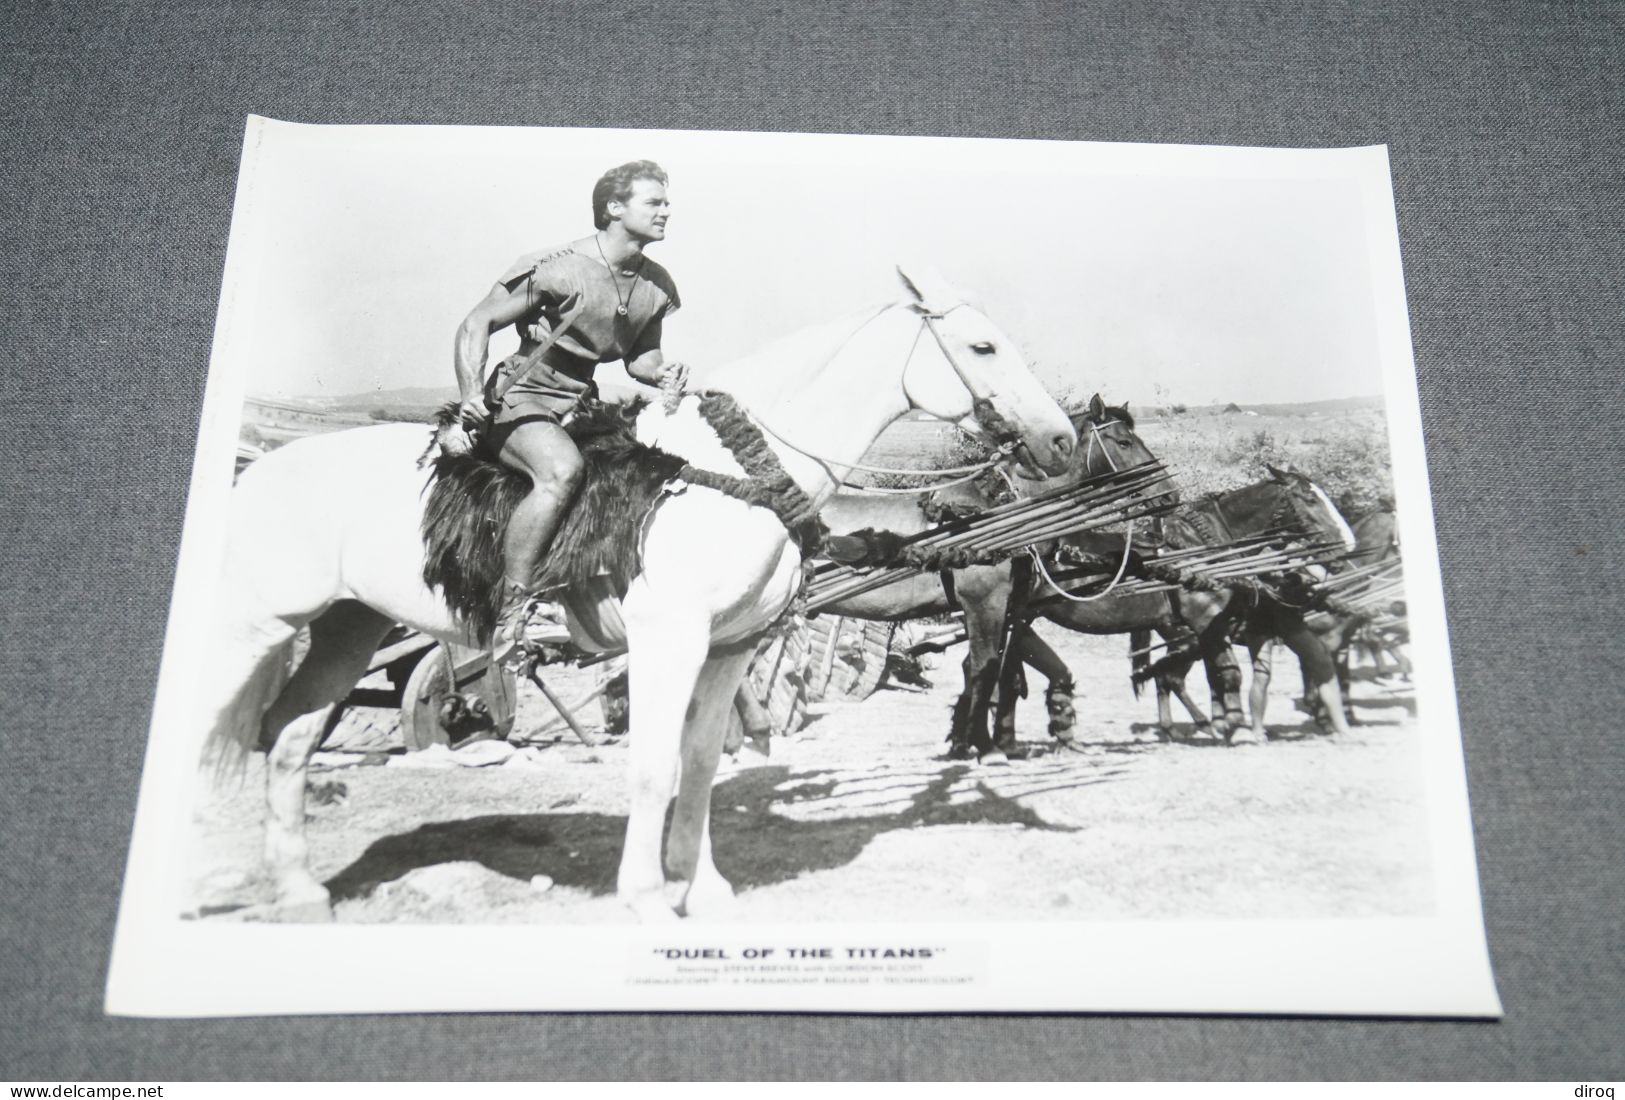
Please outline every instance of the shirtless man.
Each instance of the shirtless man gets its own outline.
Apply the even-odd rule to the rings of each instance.
[[[595,234],[519,258],[459,326],[454,352],[464,423],[475,429],[490,419],[490,446],[501,462],[527,476],[533,489],[515,508],[506,536],[503,604],[495,633],[495,657],[502,662],[521,650],[528,614],[534,605],[533,576],[570,503],[582,475],[582,458],[562,425],[583,399],[597,394],[592,374],[599,363],[620,360],[635,380],[659,386],[670,370],[682,374],[680,365],[665,365],[661,349],[663,319],[681,305],[674,281],[662,266],[645,255],[646,245],[664,239],[670,210],[665,172],[651,161],[635,161],[607,171],[592,189]],[[515,325],[521,340],[519,351],[484,378],[490,334]],[[540,360],[497,399],[496,386],[544,345]]]

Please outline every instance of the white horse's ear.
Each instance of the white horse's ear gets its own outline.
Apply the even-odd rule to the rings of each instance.
[[[915,300],[916,308],[929,313],[943,313],[963,299],[933,268],[911,264],[906,266],[900,263],[896,268],[904,286]]]

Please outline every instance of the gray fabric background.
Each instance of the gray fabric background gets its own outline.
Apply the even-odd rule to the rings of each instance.
[[[1571,2],[1482,5],[1353,0],[1336,3],[940,3],[428,3],[20,3],[4,10],[1,287],[7,430],[0,542],[6,657],[0,664],[0,808],[5,836],[0,864],[0,1078],[39,1080],[348,1077],[614,1077],[1621,1078],[1625,975],[1620,646],[1621,396],[1625,6]],[[498,123],[831,131],[1278,145],[1391,144],[1491,946],[1508,1015],[1502,1023],[1087,1017],[949,1018],[518,1016],[151,1022],[103,1019],[100,998],[168,598],[226,240],[244,114],[249,111],[304,122]]]

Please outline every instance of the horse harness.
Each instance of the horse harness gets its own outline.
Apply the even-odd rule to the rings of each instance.
[[[765,507],[774,512],[799,549],[805,564],[822,549],[829,534],[812,500],[789,475],[763,435],[763,429],[793,449],[824,464],[829,463],[787,441],[764,423],[752,419],[731,395],[710,391],[699,394],[699,413],[745,472],[744,478],[686,464],[678,474],[677,482],[707,487],[754,506]],[[959,362],[935,324],[964,303],[957,303],[941,311],[917,309],[922,322],[903,365],[906,371],[924,331],[930,331],[950,366],[972,399],[972,418],[999,446],[994,458],[977,468],[982,470],[1001,460],[1021,445],[1021,434],[993,405],[991,393],[980,386]],[[854,331],[854,335],[880,314],[873,315]]]
[[[925,470],[913,470],[874,466],[856,462],[839,463],[853,471],[898,476],[949,475],[953,478],[935,485],[899,488],[854,485],[834,475],[832,461],[798,445],[761,420],[759,426],[783,445],[823,466],[833,479],[847,488],[866,493],[893,494],[919,494],[935,492],[969,482],[1000,463],[1022,446],[1020,432],[999,413],[992,403],[991,394],[978,385],[955,358],[934,323],[964,303],[959,303],[943,311],[915,310],[922,320],[904,362],[905,373],[925,330],[931,331],[947,361],[972,399],[971,417],[996,444],[994,452],[987,460],[966,466]],[[867,317],[837,348],[836,355],[860,331],[877,317],[878,313]]]

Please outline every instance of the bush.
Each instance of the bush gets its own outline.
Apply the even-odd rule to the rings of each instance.
[[[1170,467],[1182,492],[1192,495],[1238,488],[1266,476],[1266,464],[1299,470],[1318,482],[1338,504],[1349,503],[1356,513],[1372,507],[1380,497],[1392,495],[1391,465],[1384,416],[1375,410],[1356,410],[1334,418],[1308,422],[1286,417],[1249,418],[1245,428],[1232,418],[1193,418],[1176,421],[1142,422],[1140,433],[1150,449]]]
[[[1139,408],[1139,433],[1151,451],[1168,466],[1180,491],[1187,496],[1238,488],[1267,476],[1265,465],[1296,469],[1315,479],[1352,518],[1393,493],[1385,419],[1379,410],[1350,410],[1315,419],[1289,416],[1172,415]],[[991,452],[982,443],[960,433],[945,433],[940,450],[929,457],[905,452],[880,456],[880,465],[917,465],[966,466],[985,460]],[[870,484],[892,487],[914,486],[941,479],[874,474],[865,479]],[[987,474],[976,483],[990,499],[1001,500],[1007,490],[997,475]]]

